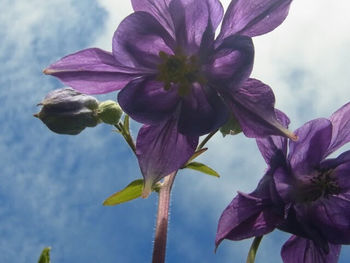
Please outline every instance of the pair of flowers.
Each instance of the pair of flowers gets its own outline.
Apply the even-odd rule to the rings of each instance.
[[[283,199],[286,189],[280,192],[276,189],[271,195],[268,190],[274,186],[276,178],[282,180],[281,185],[294,189],[294,183],[287,182],[292,176],[277,177],[275,173],[283,168],[294,176],[292,161],[286,157],[286,136],[295,141],[298,137],[287,130],[287,116],[274,108],[275,99],[272,90],[266,85],[258,80],[249,78],[253,66],[254,48],[251,38],[271,31],[283,22],[287,15],[291,0],[232,0],[225,15],[220,0],[131,0],[135,12],[122,21],[114,35],[112,53],[95,48],[87,49],[65,57],[48,67],[44,72],[57,77],[65,84],[78,91],[89,94],[99,94],[119,90],[118,101],[124,111],[135,120],[143,124],[137,137],[136,152],[141,170],[145,180],[144,195],[149,193],[154,183],[183,166],[193,154],[197,146],[199,137],[220,128],[230,117],[236,120],[247,137],[261,138],[271,136],[264,139],[258,139],[260,147],[270,167],[269,171],[260,184],[256,194],[246,195],[240,194],[226,210],[220,220],[217,237],[217,246],[224,238],[238,239],[267,233],[276,227],[307,239],[307,242],[316,242],[314,236],[305,235],[308,231],[293,232],[295,225],[301,224],[297,220],[292,222],[290,229],[287,223],[294,210],[294,200],[288,195],[288,199]],[[262,232],[239,227],[251,221],[251,214],[260,219],[265,213],[265,201],[271,204],[267,207],[277,213],[276,218],[271,216],[272,223]],[[291,143],[295,149],[308,148],[311,142],[319,139],[325,140],[324,136],[312,138],[310,134],[318,134],[316,125],[310,125],[310,133],[296,131],[301,140]],[[317,177],[307,173],[300,175],[311,177],[322,185],[333,181],[334,171],[327,166],[328,171]],[[326,193],[318,194],[309,201],[307,193],[305,198],[310,202],[339,193],[337,183],[334,190],[322,188]],[[330,255],[328,246],[322,243],[315,243],[321,255]],[[303,159],[297,154],[293,158],[307,164],[312,158]],[[246,221],[236,216],[247,208]],[[215,40],[215,32],[222,21],[221,31]],[[233,234],[236,230],[242,234],[238,238]],[[251,204],[251,211],[246,206],[245,201]],[[237,220],[241,220],[238,225],[234,225]],[[289,251],[296,248],[290,245]]]

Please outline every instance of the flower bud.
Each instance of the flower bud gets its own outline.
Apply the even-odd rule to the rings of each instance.
[[[40,112],[34,115],[44,122],[47,127],[52,131],[56,133],[74,135],[78,134],[87,127],[94,127],[99,123],[99,119],[97,115],[98,103],[99,103],[97,99],[91,96],[80,93],[70,88],[65,88],[61,89],[58,89],[51,92],[46,96],[42,102],[38,104],[42,106]]]
[[[228,121],[220,128],[220,131],[222,134],[224,138],[227,135],[234,135],[239,133],[242,132],[240,125],[238,121],[235,117],[234,115],[231,115]]]
[[[97,114],[101,121],[103,121],[105,123],[113,125],[117,125],[121,117],[123,112],[119,104],[114,101],[110,100],[106,100],[108,101],[101,102],[98,106]]]

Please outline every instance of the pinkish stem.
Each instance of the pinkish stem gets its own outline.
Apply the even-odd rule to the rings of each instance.
[[[166,247],[167,239],[168,221],[169,213],[170,197],[172,186],[177,172],[174,172],[169,175],[165,177],[159,192],[158,209],[157,219],[156,224],[156,228],[153,251],[152,263],[165,263]]]

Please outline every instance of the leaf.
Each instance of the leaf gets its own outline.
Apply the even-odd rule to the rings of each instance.
[[[199,156],[203,153],[209,149],[207,148],[203,148],[201,149],[196,151],[187,162],[184,166],[183,168],[184,168],[193,160]]]
[[[49,247],[47,247],[43,249],[39,259],[38,262],[39,263],[50,263],[50,252],[51,248]]]
[[[143,179],[139,179],[132,182],[128,185],[122,190],[108,197],[103,203],[103,205],[107,206],[111,206],[116,205],[130,201],[135,199],[141,196],[143,188],[144,181]]]
[[[183,168],[187,168],[199,171],[200,172],[213,176],[217,177],[221,177],[220,176],[216,171],[204,164],[197,162],[192,162],[188,164]]]

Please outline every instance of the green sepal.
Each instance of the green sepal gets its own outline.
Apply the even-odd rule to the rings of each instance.
[[[143,189],[144,181],[143,179],[139,179],[132,182],[123,189],[122,190],[115,193],[107,198],[103,203],[103,205],[107,206],[111,206],[116,205],[130,201],[135,199],[141,197],[141,196]]]
[[[52,262],[50,260],[50,252],[51,248],[49,247],[47,247],[43,249],[39,258],[38,263],[48,263]]]
[[[159,182],[158,182],[152,186],[152,191],[159,193],[160,190],[162,186],[163,185]]]
[[[223,137],[225,137],[227,135],[234,135],[238,134],[243,131],[242,130],[238,121],[234,115],[232,114],[227,122],[220,128],[220,132],[221,132]]]
[[[220,177],[220,175],[214,170],[206,165],[202,163],[196,162],[192,162],[188,164],[183,168],[187,168],[201,172],[215,177]]]

